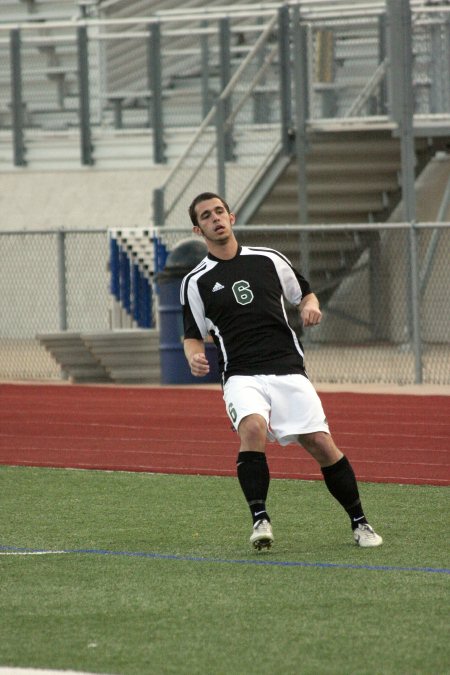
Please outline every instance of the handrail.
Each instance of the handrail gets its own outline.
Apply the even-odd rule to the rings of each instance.
[[[250,84],[246,93],[235,109],[224,123],[225,128],[230,126],[237,115],[251,95],[255,87],[263,76],[273,60],[277,51],[275,47],[274,47],[266,62]],[[198,174],[202,168],[203,162],[206,159],[217,144],[217,140],[215,138],[204,152],[196,168],[190,174],[184,185],[179,189],[176,200],[174,198],[172,207],[164,211],[164,216],[170,215],[174,205],[179,198],[183,196],[192,181]],[[166,178],[166,182],[159,189],[166,187],[169,181]],[[216,114],[217,106],[215,103],[212,109]],[[219,96],[219,100],[221,100],[221,96]]]
[[[164,22],[194,21],[210,17],[215,20],[219,18],[234,17],[244,18],[255,16],[271,16],[273,12],[284,4],[290,7],[300,5],[301,19],[314,22],[327,19],[332,20],[350,18],[371,18],[385,12],[385,2],[376,3],[366,2],[344,5],[336,5],[335,10],[330,10],[330,0],[325,0],[326,6],[319,7],[321,0],[311,0],[310,6],[303,0],[288,0],[286,3],[278,2],[254,5],[233,5],[229,6],[166,10],[158,11],[149,16],[98,18],[79,16],[75,16],[71,19],[40,21],[38,14],[36,20],[14,21],[6,23],[0,23],[0,32],[8,32],[13,29],[29,30],[52,29],[80,26],[87,27],[91,26],[138,25],[149,25]],[[450,14],[450,5],[423,5],[418,1],[411,0],[411,10],[414,15],[435,14]]]
[[[12,29],[37,30],[58,28],[79,27],[92,27],[126,25],[148,25],[166,23],[173,23],[189,21],[197,21],[206,17],[199,15],[185,15],[177,14],[172,16],[163,16],[157,15],[145,17],[131,17],[100,19],[87,19],[84,17],[77,17],[72,20],[50,21],[41,22],[35,21],[13,22],[6,24],[0,24],[0,32],[8,32]],[[242,18],[260,16],[269,16],[273,15],[273,11],[265,8],[258,11],[252,11],[240,12],[230,10],[214,14],[213,18],[216,20],[220,18]]]
[[[252,49],[244,59],[227,85],[217,98],[221,101],[227,98],[234,88],[240,78],[242,73],[267,40],[277,20],[276,14],[272,18],[261,35],[255,43]],[[202,134],[214,118],[217,110],[217,103],[215,103],[206,116],[188,145],[185,150],[180,156],[159,189],[165,189],[172,179],[174,175],[181,166]],[[165,212],[170,214],[170,208]]]
[[[252,232],[256,231],[280,233],[280,230],[293,231],[325,232],[342,231],[367,231],[408,229],[412,227],[416,229],[450,229],[450,221],[438,221],[395,222],[361,223],[310,224],[254,225],[250,226]],[[0,236],[35,235],[44,235],[62,232],[66,234],[95,234],[108,233],[111,228],[106,227],[86,228],[60,227],[53,229],[35,229],[27,228],[11,229],[0,229]],[[186,227],[164,227],[156,227],[151,231],[156,235],[162,234],[169,235],[178,233],[186,235]],[[236,225],[232,228],[237,232],[249,233],[249,226]],[[149,227],[135,227],[129,228],[138,231],[149,231]],[[112,229],[124,229],[116,227]],[[448,184],[447,191],[450,189]]]
[[[345,117],[352,117],[358,113],[383,79],[386,74],[389,64],[389,59],[386,57],[378,66],[369,80],[366,84],[363,89],[350,106],[345,114]]]
[[[249,232],[274,233],[278,235],[282,232],[298,232],[323,233],[357,231],[373,232],[380,231],[406,230],[417,229],[432,230],[438,228],[442,230],[450,229],[450,222],[435,222],[421,221],[410,223],[412,222],[403,222],[345,223],[315,224],[289,224],[267,225],[234,225],[233,229],[236,234],[243,233],[248,234]],[[187,235],[191,234],[194,239],[198,236],[182,227],[166,227],[154,227],[152,231],[155,236],[169,236],[174,234]]]

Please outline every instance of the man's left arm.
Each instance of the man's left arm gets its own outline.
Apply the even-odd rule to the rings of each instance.
[[[317,325],[321,322],[322,315],[319,304],[319,300],[315,294],[311,292],[306,295],[301,301],[298,307],[301,319],[304,327]]]

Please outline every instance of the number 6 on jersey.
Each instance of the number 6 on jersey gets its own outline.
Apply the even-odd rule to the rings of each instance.
[[[238,303],[242,305],[246,305],[252,302],[254,298],[253,292],[251,291],[250,286],[248,282],[244,280],[240,280],[235,282],[232,287],[233,292],[236,299]]]

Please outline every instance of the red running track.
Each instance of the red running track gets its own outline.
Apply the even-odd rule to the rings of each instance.
[[[235,476],[235,461],[238,449],[238,437],[231,429],[219,390],[199,388],[172,388],[22,384],[0,384],[0,464],[53,467]],[[339,447],[350,459],[360,481],[450,485],[450,396],[432,396],[338,393],[320,393],[333,435]],[[278,478],[319,479],[321,475],[317,465],[300,446],[269,444],[267,450],[272,476]]]

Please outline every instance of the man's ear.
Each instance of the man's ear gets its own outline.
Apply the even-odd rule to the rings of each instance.
[[[202,235],[202,232],[199,226],[193,226],[192,230],[193,230],[194,233],[198,235]]]
[[[236,217],[234,213],[230,212],[229,216],[231,225],[235,225],[234,224],[236,221]]]

